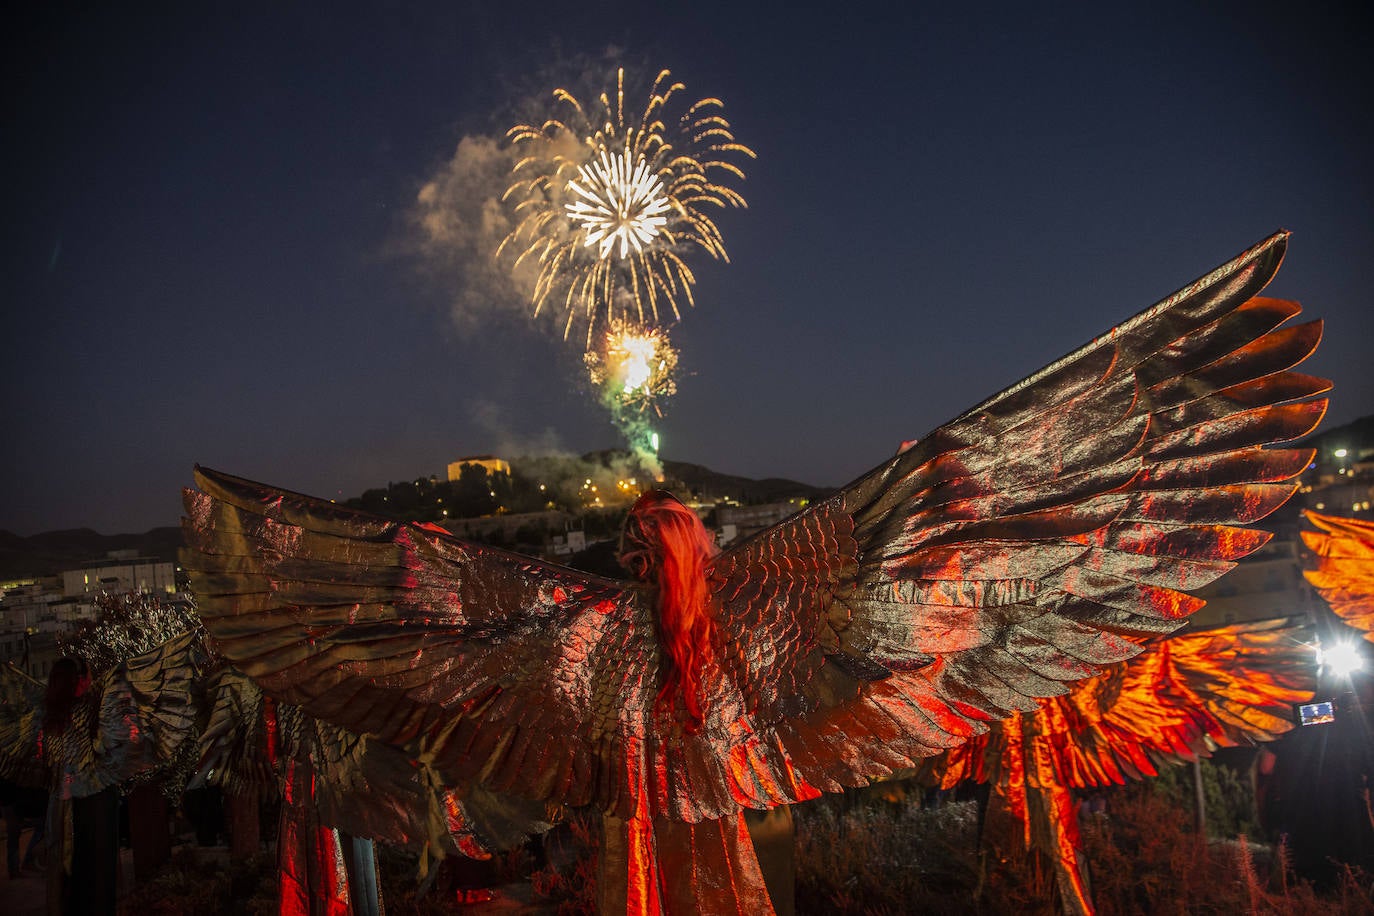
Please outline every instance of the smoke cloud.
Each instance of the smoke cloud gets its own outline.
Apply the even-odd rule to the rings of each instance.
[[[451,291],[451,314],[461,331],[472,332],[484,319],[499,314],[526,311],[537,271],[526,264],[515,270],[506,258],[499,265],[495,256],[498,246],[512,227],[512,217],[501,198],[509,183],[515,155],[500,139],[481,135],[468,135],[461,139],[453,156],[419,189],[411,215],[421,262],[434,281]]]
[[[514,456],[563,455],[570,454],[555,430],[546,427],[542,432],[531,435],[511,431],[518,425],[507,417],[504,409],[494,401],[481,398],[472,398],[468,405],[469,413],[474,423],[482,432],[492,452],[503,457]]]
[[[523,476],[548,486],[548,497],[566,506],[588,505],[600,494],[604,505],[611,505],[627,496],[620,484],[633,480],[641,490],[662,477],[662,469],[656,455],[647,449],[632,447],[630,451],[607,451],[584,457],[569,452],[551,428],[533,436],[521,436],[510,432],[508,419],[500,406],[490,401],[476,400],[471,404],[471,414],[478,425],[483,428],[492,443],[494,453],[509,460]]]

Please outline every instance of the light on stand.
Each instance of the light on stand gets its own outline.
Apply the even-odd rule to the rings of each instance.
[[[1348,677],[1355,672],[1363,669],[1364,661],[1358,645],[1352,642],[1341,642],[1328,649],[1322,649],[1320,656],[1320,664],[1324,665],[1329,671],[1339,677]]]

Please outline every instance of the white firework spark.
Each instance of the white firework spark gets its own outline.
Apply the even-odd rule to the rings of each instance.
[[[513,203],[518,222],[498,248],[498,257],[511,255],[516,266],[532,258],[540,269],[530,298],[537,315],[552,299],[566,311],[565,338],[578,317],[586,321],[589,348],[597,322],[627,318],[642,326],[656,324],[668,314],[680,318],[679,297],[691,304],[695,278],[683,257],[698,247],[717,259],[728,261],[720,232],[706,208],[745,205],[743,197],[720,181],[745,176],[730,158],[755,154],[735,140],[718,99],[704,98],[689,106],[670,131],[665,122],[672,98],[686,88],[663,70],[652,85],[647,103],[637,120],[625,117],[624,70],[617,70],[614,100],[604,91],[590,111],[565,89],[555,90],[554,99],[569,110],[563,119],[551,118],[540,125],[518,125],[507,134],[521,155],[513,170],[514,179],[503,199]]]
[[[619,241],[618,259],[626,259],[632,245],[636,254],[642,254],[646,245],[659,235],[668,222],[665,213],[672,209],[663,184],[643,159],[636,159],[627,147],[619,157],[603,149],[595,159],[578,168],[578,178],[568,182],[568,189],[580,198],[565,204],[567,215],[582,228],[586,237],[585,246],[599,246],[598,257],[605,260]]]

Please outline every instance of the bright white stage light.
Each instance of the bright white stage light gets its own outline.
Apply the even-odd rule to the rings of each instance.
[[[1358,646],[1350,642],[1341,642],[1327,649],[1323,649],[1321,657],[1321,663],[1337,676],[1346,677],[1364,668],[1364,660]]]

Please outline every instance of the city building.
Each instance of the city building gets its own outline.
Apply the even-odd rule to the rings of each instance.
[[[75,629],[95,616],[94,596],[89,600],[73,599],[63,594],[60,576],[52,576],[28,584],[6,589],[0,600],[0,664],[14,664],[32,677],[44,679],[58,656],[58,638],[62,633]]]
[[[485,468],[489,474],[503,473],[509,475],[512,469],[508,462],[498,457],[490,455],[480,455],[460,459],[449,463],[447,467],[447,477],[450,482],[458,481],[461,477],[461,470],[464,465],[476,465]]]
[[[98,594],[102,592],[143,591],[169,595],[176,592],[175,565],[152,557],[140,557],[133,551],[111,551],[105,559],[92,561],[82,564],[81,568],[61,572],[63,596],[70,597]]]
[[[176,594],[176,567],[172,563],[138,555],[136,551],[113,551],[103,558],[82,563],[79,568],[62,571],[52,576],[28,578],[7,584],[0,599],[0,664],[11,663],[35,678],[44,679],[58,657],[60,637],[96,619],[96,600],[103,594],[117,594],[131,591],[148,592],[164,597]]]

